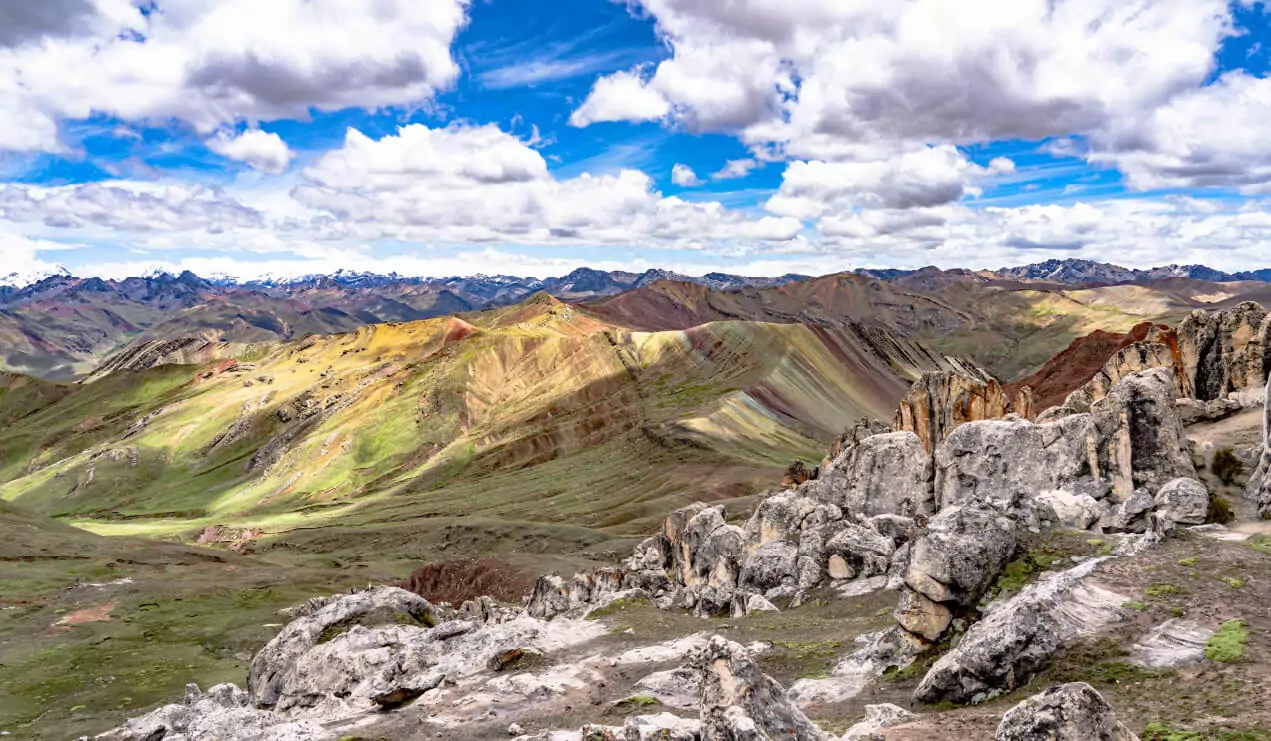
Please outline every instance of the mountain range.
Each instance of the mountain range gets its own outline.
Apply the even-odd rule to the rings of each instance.
[[[111,355],[151,341],[190,338],[241,344],[278,342],[310,335],[347,332],[366,325],[460,315],[513,305],[541,292],[578,305],[600,318],[635,328],[683,329],[713,320],[740,320],[837,326],[854,321],[929,342],[943,350],[972,357],[1006,380],[1034,369],[1048,358],[1055,332],[1065,342],[1094,329],[1125,331],[1137,321],[1163,320],[1225,298],[1246,295],[1256,299],[1267,282],[1216,282],[1183,276],[1122,283],[1123,269],[1075,260],[996,272],[960,270],[862,271],[819,277],[750,278],[717,273],[695,278],[659,270],[638,274],[579,269],[564,277],[547,279],[483,276],[426,279],[347,272],[298,280],[239,283],[193,275],[160,273],[116,281],[59,274],[22,287],[0,286],[0,369],[60,382],[86,377]],[[1088,301],[1117,304],[1120,311],[1109,314],[1089,310]],[[1214,276],[1201,270],[1162,268],[1153,275],[1184,273]],[[1017,320],[1042,305],[1047,313],[1025,323]],[[1080,292],[1105,289],[1119,297],[1111,299]],[[1087,315],[1064,328],[1074,313]],[[1124,302],[1142,302],[1141,310]]]

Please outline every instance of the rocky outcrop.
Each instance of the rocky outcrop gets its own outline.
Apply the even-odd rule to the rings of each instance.
[[[873,435],[848,448],[829,466],[823,470],[819,481],[808,484],[807,494],[852,513],[859,513],[868,517],[883,514],[932,514],[936,510],[931,495],[932,472],[929,455],[919,436],[909,430],[887,434]]]
[[[1157,368],[1129,375],[1105,397],[1095,402],[1091,411],[1098,435],[1098,470],[1109,480],[1118,499],[1126,497],[1138,487],[1145,486],[1153,490],[1176,478],[1195,478],[1196,472],[1187,449],[1186,440],[1176,411],[1174,377],[1169,369]]]
[[[1001,418],[1011,410],[1010,400],[996,379],[966,375],[950,371],[935,371],[924,373],[901,402],[893,421],[893,430],[914,432],[928,451],[934,450],[954,429],[967,422]]]
[[[1093,453],[1097,442],[1093,419],[1088,415],[1079,415],[1043,425],[1033,424],[1021,418],[971,423],[954,431],[934,453],[936,499],[941,508],[970,503],[980,503],[1005,511],[1024,505],[1042,491],[1061,489],[1082,478],[1099,478],[1100,471]]]
[[[1092,400],[1097,400],[1105,396],[1123,379],[1134,373],[1155,368],[1178,369],[1175,347],[1177,343],[1174,333],[1170,330],[1153,327],[1144,340],[1126,346],[1112,355],[1104,366],[1082,387],[1082,391]],[[1175,373],[1175,385],[1178,395],[1187,396],[1180,373]]]
[[[1108,625],[1127,619],[1121,608],[1127,599],[1090,583],[1086,579],[1101,560],[1092,559],[1068,571],[1046,576],[1003,603],[993,605],[987,616],[972,626],[956,647],[937,660],[914,692],[915,699],[930,703],[946,700],[959,703],[980,702],[1026,684],[1035,673],[1044,667],[1058,650],[1080,637],[1092,634]]]
[[[1005,714],[996,732],[995,741],[1138,741],[1137,737],[1119,720],[1111,707],[1102,696],[1086,683],[1072,683],[1050,688],[1021,702]]]
[[[1246,302],[1228,311],[1216,312],[1195,311],[1184,320],[1178,329],[1178,355],[1183,374],[1183,395],[1204,401],[1218,399],[1230,393],[1263,386],[1267,379],[1267,372],[1271,367],[1271,346],[1268,342],[1268,330],[1271,324],[1265,311],[1256,303]]]
[[[322,741],[330,736],[320,723],[308,720],[289,721],[272,712],[255,709],[249,694],[233,684],[216,685],[204,693],[194,683],[186,686],[186,695],[183,703],[166,705],[146,715],[126,721],[123,726],[95,737],[97,741],[154,741],[158,739],[219,739],[223,741],[256,741],[261,738],[276,739],[280,741]]]
[[[700,697],[701,741],[757,741],[780,738],[792,741],[829,741],[833,737],[819,728],[802,713],[787,696],[781,685],[760,671],[743,646],[716,636],[690,658],[690,665],[703,675]]]
[[[1054,405],[1063,384],[1055,385],[1053,376],[1070,377],[1073,372],[1071,360],[1081,353],[1076,343],[1044,368],[1039,377],[1022,381],[1043,385],[1046,390],[1041,419],[1048,420],[1085,411],[1085,406],[1105,396],[1125,377],[1147,369],[1162,368],[1173,370],[1176,393],[1179,397],[1205,403],[1232,401],[1240,408],[1254,404],[1271,370],[1271,318],[1257,303],[1245,302],[1230,310],[1216,312],[1194,311],[1175,329],[1149,325],[1137,326],[1126,339],[1133,340],[1116,348],[1099,369],[1080,386],[1069,393],[1061,405]],[[1200,411],[1203,418],[1225,411],[1223,406],[1205,406]],[[1104,347],[1115,335],[1091,336],[1092,344]]]
[[[1133,646],[1131,654],[1135,663],[1152,668],[1167,669],[1199,663],[1205,660],[1205,646],[1215,631],[1188,620],[1174,619],[1161,624],[1153,629]]]

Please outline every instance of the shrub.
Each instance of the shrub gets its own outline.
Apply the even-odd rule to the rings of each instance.
[[[1215,476],[1226,485],[1230,486],[1235,484],[1237,477],[1243,472],[1243,465],[1230,447],[1220,449],[1216,452],[1210,467]]]
[[[1215,494],[1210,497],[1206,519],[1206,523],[1227,524],[1231,522],[1235,519],[1230,503],[1225,497]]]
[[[522,579],[507,563],[493,558],[459,559],[431,563],[414,571],[407,580],[397,585],[434,603],[445,602],[458,606],[467,600],[486,595],[503,602],[519,602],[523,594],[528,590]]]

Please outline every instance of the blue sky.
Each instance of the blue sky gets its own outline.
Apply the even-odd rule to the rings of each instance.
[[[577,266],[771,274],[928,265],[989,268],[1057,257],[1101,259],[1134,266],[1202,262],[1231,271],[1265,266],[1271,184],[1271,32],[1262,2],[1198,0],[999,0],[807,1],[745,0],[562,0],[549,4],[497,0],[360,3],[352,0],[199,3],[192,0],[54,0],[56,15],[0,9],[0,275],[15,283],[56,268],[113,277],[160,269],[240,276],[367,270],[416,274],[559,274]]]

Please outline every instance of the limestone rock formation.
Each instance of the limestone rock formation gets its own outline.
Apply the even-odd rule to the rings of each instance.
[[[977,377],[949,371],[931,371],[923,374],[900,404],[893,422],[893,430],[915,432],[928,452],[935,449],[954,429],[967,422],[1001,418],[1011,410],[1010,401],[998,381],[989,377]]]
[[[832,737],[812,723],[791,701],[779,683],[761,672],[744,647],[716,635],[691,657],[691,665],[703,675],[700,698],[701,741],[756,741],[779,738],[794,741],[829,741]]]
[[[429,628],[437,623],[436,609],[420,596],[396,587],[381,587],[374,590],[343,595],[329,601],[311,614],[302,615],[293,620],[253,658],[249,676],[249,690],[256,704],[272,708],[282,702],[289,683],[302,670],[299,665],[306,654],[340,636],[353,627],[400,626],[408,625]]]
[[[1046,576],[1003,603],[993,605],[987,616],[970,628],[956,648],[944,655],[933,665],[914,693],[916,700],[931,703],[947,700],[959,703],[980,702],[1025,684],[1036,672],[1045,667],[1056,651],[1076,639],[1127,618],[1121,608],[1127,599],[1086,581],[1101,559],[1093,559],[1067,571]]]
[[[1005,714],[996,732],[995,741],[1138,741],[1137,737],[1119,720],[1111,707],[1101,695],[1086,683],[1072,683],[1050,688],[1021,702]]]
[[[858,420],[832,443],[825,457],[819,466],[819,470],[823,472],[847,449],[874,435],[887,433],[892,431],[891,427],[876,420],[868,418],[862,418]]]
[[[1096,432],[1090,415],[1077,415],[1046,424],[1034,424],[1020,418],[970,423],[957,428],[935,452],[935,488],[937,501],[942,508],[969,503],[979,503],[1005,511],[1024,505],[1042,491],[1060,489],[1084,477],[1090,477],[1099,471],[1092,453]]]

